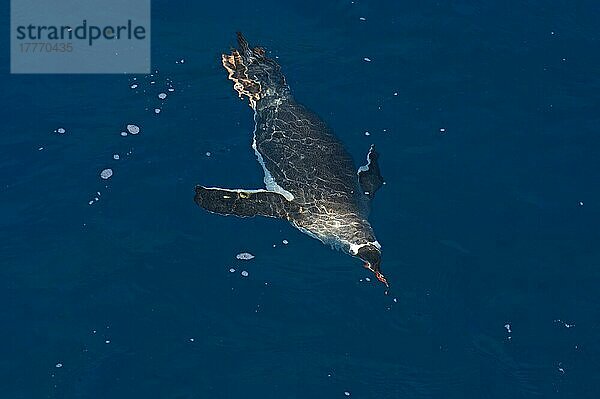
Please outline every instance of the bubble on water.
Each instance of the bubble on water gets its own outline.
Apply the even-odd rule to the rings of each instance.
[[[123,132],[120,133],[120,135],[124,137],[128,135],[128,133],[123,131]]]
[[[44,148],[45,147],[40,147],[39,146],[38,151],[42,151]]]
[[[60,127],[55,131],[60,134],[63,134],[67,131],[64,128]]]
[[[118,160],[120,159],[120,155],[118,154],[114,154],[113,157],[114,160]]]
[[[243,277],[247,277],[249,274],[248,272],[244,270],[244,271],[241,272],[241,274]]]
[[[398,96],[398,93],[396,92],[393,93],[394,96]]]
[[[285,239],[281,242],[286,245],[290,242],[289,241]]]
[[[129,87],[132,89],[136,89],[138,86],[138,84],[133,84]]]
[[[171,87],[170,86],[167,90],[170,92],[173,92],[175,89]]]
[[[365,131],[364,135],[366,136],[370,136],[370,132],[366,131]]]
[[[194,338],[189,338],[190,343],[191,342],[194,342]]]
[[[364,279],[368,282],[369,282],[372,280],[368,277],[367,277]]]
[[[234,273],[236,271],[235,268],[230,268],[229,271],[230,273]]]
[[[136,125],[132,124],[128,124],[127,127],[127,131],[132,134],[135,135],[139,133],[140,132],[140,128]]]
[[[446,129],[445,128],[441,128],[438,130],[442,133],[445,133],[446,131]]]
[[[370,58],[366,57],[362,59],[367,62],[371,62],[372,60]]]
[[[109,340],[105,340],[105,344],[110,344],[111,341]]]
[[[165,99],[167,96],[167,94],[165,93],[160,93],[159,95],[158,93],[158,98],[161,99]]]
[[[360,17],[359,20],[364,21],[366,21],[366,18],[362,17]]]
[[[103,170],[102,170],[100,174],[100,177],[105,180],[110,178],[113,174],[113,173],[112,169],[108,168]]]
[[[88,205],[92,205],[94,202],[95,201],[91,200],[88,202]]]
[[[575,327],[575,324],[573,323],[569,323],[564,321],[560,319],[555,319],[554,322],[557,323],[561,324],[566,328],[570,328]]]
[[[161,109],[157,108],[155,108],[154,111],[155,114],[159,114],[161,111]]]
[[[58,363],[54,366],[57,368],[62,368],[63,366],[63,364],[62,363]]]
[[[510,323],[506,323],[504,326],[504,327],[507,331],[507,333],[512,333],[511,327]]]
[[[206,152],[205,156],[206,155],[208,157],[210,157],[212,155],[211,152]]]
[[[346,396],[350,396],[351,395],[349,391],[345,391],[344,394]]]
[[[236,258],[239,260],[250,260],[254,258],[255,256],[247,252],[243,252],[236,255]]]

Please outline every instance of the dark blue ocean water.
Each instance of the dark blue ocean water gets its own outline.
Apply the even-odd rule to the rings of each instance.
[[[152,76],[94,75],[8,75],[7,40],[2,42],[2,112],[0,196],[0,397],[8,398],[344,398],[347,391],[351,398],[593,398],[600,387],[600,261],[599,236],[600,8],[594,1],[436,2],[306,1],[235,2],[153,1]],[[222,217],[206,213],[193,204],[194,184],[255,188],[262,187],[262,172],[251,149],[252,111],[236,95],[220,63],[220,54],[235,44],[235,30],[242,30],[252,44],[266,46],[281,64],[297,99],[319,113],[332,127],[359,164],[372,142],[379,147],[381,167],[387,184],[376,197],[370,219],[384,250],[383,267],[392,286],[388,296],[356,259],[331,250],[279,220]],[[129,122],[141,126],[140,135],[119,136]],[[156,97],[170,83],[175,90],[163,101]],[[245,262],[234,259],[243,250],[257,257]],[[107,182],[98,176],[105,167],[115,173]]]

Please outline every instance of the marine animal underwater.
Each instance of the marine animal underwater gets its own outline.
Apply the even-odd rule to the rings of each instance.
[[[383,183],[378,163],[378,154],[372,145],[368,151],[366,164],[357,170],[350,156],[325,122],[304,106],[296,102],[278,64],[266,55],[266,51],[260,47],[251,48],[242,34],[237,32],[238,49],[222,55],[222,63],[240,98],[247,98],[254,113],[255,128],[253,135],[252,147],[263,170],[266,189],[231,189],[200,186],[195,187],[195,202],[207,211],[223,215],[234,215],[240,217],[263,216],[284,219],[303,232],[333,247],[364,261],[364,266],[373,272],[377,278],[388,287],[388,283],[381,271],[381,247],[367,218],[374,195]]]

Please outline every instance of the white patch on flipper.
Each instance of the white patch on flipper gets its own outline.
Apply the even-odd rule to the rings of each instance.
[[[268,192],[272,192],[274,191],[262,189],[253,189],[249,190],[243,189],[228,189],[216,187],[206,187],[202,186],[204,189],[209,190],[216,190],[229,192],[236,193],[244,192],[249,193]]]
[[[258,161],[262,167],[264,172],[264,181],[266,188],[270,191],[276,192],[282,195],[289,201],[295,200],[293,194],[279,186],[274,179],[271,174],[266,167],[264,160],[257,148],[256,141],[256,133],[257,125],[256,118],[257,114],[255,110],[254,116],[255,126],[253,133],[253,140],[252,147],[257,157]]]
[[[367,172],[369,169],[371,163],[370,156],[373,150],[373,145],[371,145],[367,155],[367,164],[359,167],[357,173],[358,174],[360,174],[362,172]]]

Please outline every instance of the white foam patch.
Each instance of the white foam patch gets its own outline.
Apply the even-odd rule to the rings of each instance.
[[[241,260],[250,260],[254,258],[255,258],[255,256],[247,252],[243,252],[236,255],[236,259]]]
[[[163,98],[164,100],[167,96],[167,94],[166,93],[159,93],[158,96],[158,98],[162,100]]]
[[[135,135],[139,133],[140,131],[140,130],[139,126],[132,124],[128,124],[127,127],[127,131],[132,134]]]
[[[110,179],[108,178],[112,177],[113,173],[112,169],[108,168],[103,170],[102,170],[100,174],[100,177],[105,180]]]

